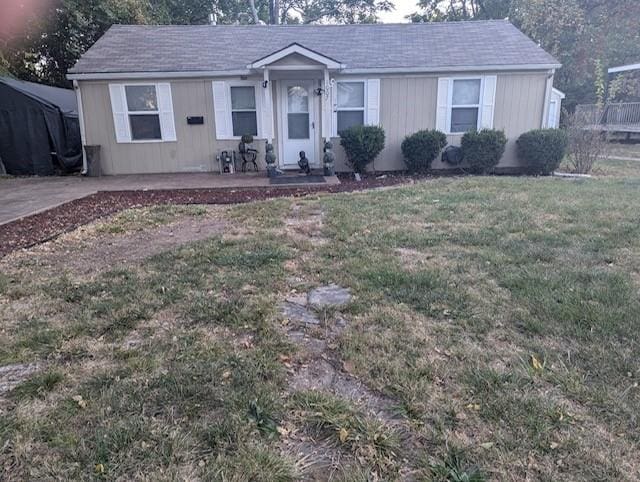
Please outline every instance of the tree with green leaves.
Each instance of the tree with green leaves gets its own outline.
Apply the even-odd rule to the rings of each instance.
[[[421,0],[418,3],[419,11],[410,16],[413,22],[500,19],[507,18],[562,63],[562,68],[556,72],[555,85],[567,94],[565,105],[570,109],[578,103],[594,103],[602,93],[602,71],[611,66],[627,63],[636,63],[640,57],[640,2],[635,0]]]
[[[511,4],[511,0],[420,0],[416,3],[420,10],[410,16],[411,20],[415,22],[449,21],[496,19],[506,18],[509,14]]]

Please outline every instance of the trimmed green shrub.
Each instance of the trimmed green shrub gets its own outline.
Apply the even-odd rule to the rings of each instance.
[[[384,147],[385,143],[385,132],[380,126],[360,125],[351,127],[340,132],[340,144],[344,148],[348,163],[353,170],[358,173],[364,172],[368,164],[374,161]]]
[[[447,139],[445,134],[437,130],[421,130],[406,137],[401,144],[401,148],[407,168],[411,172],[425,172],[430,168],[432,163],[447,144]]]
[[[469,166],[471,171],[475,173],[488,173],[492,171],[498,163],[504,153],[507,140],[503,130],[484,129],[480,131],[472,131],[465,133],[461,140],[462,158]]]
[[[568,143],[568,138],[565,131],[558,129],[536,129],[525,133],[520,136],[517,141],[517,153],[519,160],[525,163],[528,171],[533,174],[549,175],[558,168],[567,151]]]

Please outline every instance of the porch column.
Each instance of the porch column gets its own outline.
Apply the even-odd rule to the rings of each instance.
[[[262,119],[264,135],[268,143],[272,144],[274,135],[274,122],[272,92],[272,86],[270,80],[268,68],[264,67],[263,70],[263,82],[264,100],[263,119]]]
[[[331,135],[332,116],[333,116],[331,100],[332,96],[330,91],[331,87],[329,75],[329,71],[326,67],[323,72],[323,85],[322,112],[322,121],[321,134],[325,142],[330,141]]]

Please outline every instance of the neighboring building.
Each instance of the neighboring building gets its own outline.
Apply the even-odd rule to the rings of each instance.
[[[507,21],[476,21],[420,24],[317,25],[289,26],[114,26],[86,52],[68,74],[77,88],[85,144],[99,145],[105,174],[201,171],[217,171],[216,154],[237,148],[241,134],[253,134],[264,166],[264,141],[273,142],[280,168],[297,168],[298,152],[304,149],[313,166],[321,166],[323,141],[333,139],[338,159],[337,170],[348,170],[337,137],[341,129],[356,124],[380,124],[386,131],[386,147],[374,164],[377,170],[404,170],[400,146],[404,137],[418,130],[438,128],[447,134],[450,144],[458,145],[464,131],[491,127],[505,130],[509,143],[499,168],[518,168],[514,142],[523,131],[548,126],[554,72],[561,64]],[[436,161],[434,169],[449,167]]]
[[[560,123],[560,119],[562,106],[562,102],[565,98],[565,94],[559,90],[553,87],[549,105],[547,127],[554,128],[558,128]]]
[[[22,81],[7,77],[0,77],[0,160],[9,175],[49,175],[59,172],[78,170],[82,164],[81,143],[75,92],[69,89],[63,89],[35,83]]]
[[[616,103],[627,102],[640,103],[640,63],[632,64],[614,67],[608,69],[608,89],[607,96],[608,102]]]

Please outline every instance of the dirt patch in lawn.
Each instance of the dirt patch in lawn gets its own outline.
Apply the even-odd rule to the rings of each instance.
[[[241,189],[226,188],[222,189],[196,189],[101,192],[69,202],[49,210],[5,224],[0,231],[0,257],[19,249],[33,246],[56,237],[99,218],[130,208],[164,204],[236,204],[281,197],[300,197],[325,192],[331,193],[356,191],[403,184],[414,182],[414,178],[399,174],[390,174],[378,177],[373,175],[365,176],[361,182],[353,181],[351,176],[341,177],[341,183],[336,185]]]
[[[317,207],[310,208],[302,204],[292,204],[290,216],[285,219],[285,226],[286,234],[297,243],[307,241],[317,245],[324,245],[328,240],[322,236],[322,232],[324,224],[324,212]]]
[[[225,223],[211,207],[206,215],[198,216],[187,216],[169,224],[130,233],[115,234],[100,232],[89,232],[87,236],[71,233],[23,254],[32,260],[36,257],[39,273],[55,270],[59,271],[61,267],[75,275],[87,275],[100,272],[107,268],[123,264],[134,263],[154,255],[188,243],[209,238],[224,233]]]

